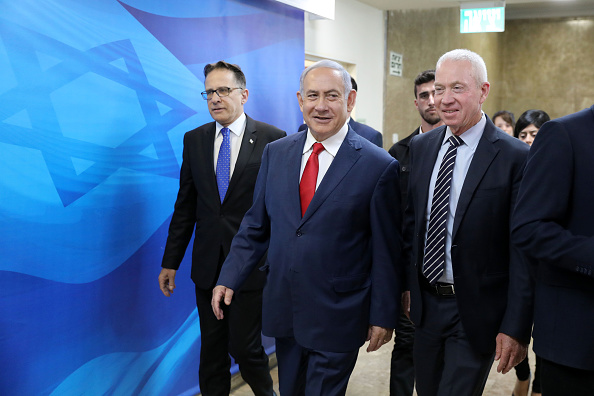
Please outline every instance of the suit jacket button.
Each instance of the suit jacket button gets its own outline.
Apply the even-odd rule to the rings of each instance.
[[[302,234],[301,230],[297,230],[296,235],[298,236],[296,237],[301,237],[302,235]]]

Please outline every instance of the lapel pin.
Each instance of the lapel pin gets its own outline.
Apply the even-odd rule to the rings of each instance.
[[[254,143],[253,139],[250,139],[250,144],[253,144]]]

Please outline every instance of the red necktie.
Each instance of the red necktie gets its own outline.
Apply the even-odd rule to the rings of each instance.
[[[324,150],[324,146],[320,143],[313,143],[313,150],[307,162],[303,172],[300,184],[300,193],[302,217],[303,217],[314,195],[316,188],[319,166],[318,155]]]

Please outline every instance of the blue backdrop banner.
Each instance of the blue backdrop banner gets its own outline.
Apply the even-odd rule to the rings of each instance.
[[[240,65],[245,73],[250,94],[245,113],[292,133],[302,122],[296,98],[304,57],[303,12],[270,0],[180,0],[158,1],[136,0],[0,0],[0,352],[0,395],[172,395],[197,393],[200,335],[188,254],[176,278],[176,294],[167,300],[158,289],[157,276],[177,191],[184,133],[211,120],[205,101],[199,95],[204,89],[203,65],[223,59]]]

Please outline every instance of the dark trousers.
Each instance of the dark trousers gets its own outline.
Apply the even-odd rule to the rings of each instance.
[[[230,392],[230,370],[231,362],[229,354],[234,358],[239,367],[242,377],[249,385],[256,396],[273,396],[273,384],[270,374],[267,356],[261,343],[261,319],[262,291],[240,291],[235,294],[231,305],[223,307],[224,319],[219,321],[215,317],[211,307],[212,291],[196,288],[196,299],[200,321],[201,341],[199,376],[200,389],[203,396],[220,395],[228,396]]]
[[[518,364],[515,368],[517,378],[521,381],[527,381],[530,377],[530,369],[528,355],[523,361]],[[537,355],[535,358],[535,368],[534,379],[532,385],[532,393],[541,393],[541,384],[540,380],[541,374],[541,360]]]
[[[590,396],[594,395],[594,370],[583,370],[561,365],[541,358],[541,384],[543,396]]]
[[[395,339],[391,359],[390,384],[390,396],[412,396],[414,387],[414,374],[413,355],[414,335],[415,329],[413,324],[403,312],[399,317]]]
[[[349,379],[357,360],[358,350],[344,353],[310,350],[299,345],[293,337],[276,338],[276,353],[278,364],[279,388],[281,396],[341,396],[345,395]]]
[[[422,294],[424,311],[423,315],[424,319],[421,326],[417,325],[415,333],[414,351],[415,371],[417,390],[418,396],[450,396],[454,395],[481,396],[494,358],[494,353],[486,355],[477,353],[470,344],[460,320],[455,296],[436,296],[423,289]]]

